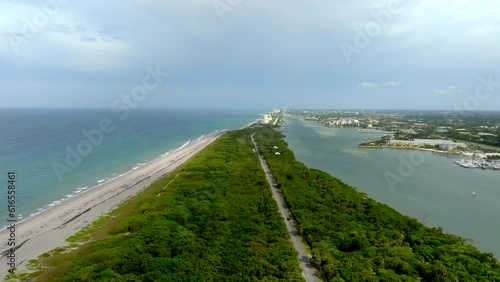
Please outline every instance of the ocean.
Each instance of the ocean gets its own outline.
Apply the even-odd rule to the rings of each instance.
[[[16,172],[16,215],[19,220],[24,220],[77,195],[138,168],[176,149],[180,148],[205,136],[226,129],[239,129],[261,117],[259,111],[215,110],[168,110],[152,109],[134,110],[123,120],[109,109],[0,109],[0,184],[0,197],[3,203],[0,210],[0,227],[4,228],[7,224],[8,212],[7,208],[8,172]]]
[[[455,159],[435,155],[430,152],[390,149],[380,149],[358,148],[358,144],[365,142],[378,136],[377,135],[357,132],[356,128],[333,128],[296,118],[286,119],[286,127],[283,132],[290,147],[294,152],[298,160],[311,167],[325,171],[363,192],[378,201],[387,204],[402,213],[417,219],[429,226],[442,227],[444,231],[470,239],[472,243],[482,251],[491,253],[500,258],[500,189],[500,171],[473,169],[466,169],[454,164]]]

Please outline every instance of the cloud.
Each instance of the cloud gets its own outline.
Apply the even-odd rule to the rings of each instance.
[[[82,40],[80,41],[90,43],[98,41],[97,40],[97,39],[93,37],[85,37],[80,39]]]
[[[389,82],[385,82],[380,85],[390,87],[394,86],[398,86],[404,84],[404,81],[387,81]]]
[[[381,87],[391,87],[398,86],[404,84],[404,81],[388,81],[386,82],[380,83],[364,82],[360,83],[358,86],[358,87],[367,89],[371,89]]]
[[[433,92],[437,94],[444,94],[457,92],[458,93],[463,93],[464,91],[460,89],[457,89],[457,87],[450,85],[443,89],[439,88],[433,89]]]
[[[449,91],[442,89],[434,89],[433,92],[437,94],[445,94],[449,92]]]
[[[292,5],[284,0],[269,1],[261,0],[244,1],[228,10],[221,22],[211,1],[197,0],[180,1],[170,0],[95,1],[71,1],[66,5],[61,4],[58,14],[50,17],[48,23],[39,27],[38,32],[22,45],[19,53],[14,52],[9,40],[22,38],[27,24],[25,18],[32,23],[40,20],[41,8],[37,1],[17,0],[0,1],[0,86],[18,99],[12,102],[7,99],[0,101],[0,107],[5,104],[21,106],[31,103],[47,106],[49,100],[71,107],[80,104],[73,102],[88,99],[88,106],[103,106],[100,101],[109,100],[142,77],[145,66],[158,64],[172,73],[168,86],[147,103],[163,104],[173,96],[179,104],[190,105],[192,100],[205,101],[215,107],[231,107],[250,97],[248,107],[264,104],[271,92],[276,101],[286,100],[289,107],[340,107],[353,108],[366,107],[435,109],[447,103],[452,94],[459,94],[461,87],[475,84],[478,74],[489,73],[499,80],[500,51],[494,46],[500,46],[500,5],[494,1],[446,0],[418,0],[401,1],[402,13],[385,17],[384,9],[390,0],[354,1],[337,0],[295,1]],[[366,35],[369,41],[352,64],[347,65],[339,46],[343,41],[353,44]],[[366,30],[378,18],[383,28],[377,37],[368,36]],[[375,101],[366,98],[366,92],[383,91],[386,99]],[[483,106],[492,108],[500,104],[500,96],[492,94],[491,101]],[[411,79],[411,88],[404,83],[399,78]],[[318,96],[305,98],[304,93],[312,93]],[[86,93],[96,93],[92,98],[86,98]],[[230,5],[240,1],[222,1]]]
[[[358,87],[363,88],[369,89],[370,88],[377,88],[378,86],[378,85],[373,83],[367,82],[362,82],[364,83],[360,83],[358,86]]]

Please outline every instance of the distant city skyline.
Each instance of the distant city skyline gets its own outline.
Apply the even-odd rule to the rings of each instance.
[[[328,112],[338,111],[343,112],[395,112],[452,112],[451,110],[441,109],[428,109],[410,108],[406,109],[396,108],[361,108],[357,109],[353,108],[288,108],[287,112],[300,112],[302,111],[319,112],[323,111]],[[136,109],[131,109],[137,111],[146,110],[187,111],[236,111],[251,112],[260,111],[262,114],[269,113],[276,109],[282,110],[282,108],[265,107],[259,108],[253,108],[249,107],[245,108],[200,107],[163,107],[160,106],[156,107],[143,107]],[[28,109],[41,110],[109,110],[111,107],[75,107],[71,106],[53,107],[24,107],[0,107],[0,109],[9,110],[24,110]],[[500,112],[500,109],[479,109],[477,110],[471,110],[455,111],[453,112],[472,113],[470,114],[477,113]]]
[[[135,108],[209,108],[262,109],[283,108],[296,109],[437,110],[460,111],[495,110],[500,108],[500,53],[495,46],[500,46],[500,3],[493,1],[474,2],[458,0],[359,1],[299,1],[292,4],[283,0],[270,2],[261,0],[245,1],[216,0],[212,1],[135,0],[124,3],[114,0],[104,2],[90,1],[44,0],[40,2],[7,0],[0,3],[0,9],[4,12],[0,24],[0,108],[18,107],[67,108],[106,108],[128,103]]]

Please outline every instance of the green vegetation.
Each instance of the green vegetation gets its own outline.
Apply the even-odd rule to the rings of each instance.
[[[86,242],[90,240],[91,238],[90,234],[94,231],[99,229],[100,228],[109,220],[112,213],[111,214],[104,216],[101,217],[85,227],[81,230],[75,234],[66,239],[67,242],[73,243],[82,242]]]
[[[43,268],[51,267],[38,273],[37,281],[251,281],[303,281],[301,270],[284,224],[274,201],[250,139],[250,129],[228,133],[173,172],[160,180],[117,210],[99,230],[93,227],[102,225],[102,220],[68,240],[72,242],[93,238],[92,242],[85,243],[77,249],[67,253],[51,254],[50,258],[42,259]]]
[[[109,216],[99,220],[68,240],[73,243],[68,247],[56,249],[31,262],[35,272],[29,275],[19,274],[15,278],[22,280],[53,281],[296,281],[303,280],[296,256],[250,140],[251,133],[257,132],[255,137],[271,169],[300,232],[313,252],[313,264],[321,267],[328,281],[500,281],[500,267],[492,254],[482,253],[458,236],[443,233],[441,228],[429,228],[383,204],[377,202],[324,172],[309,168],[297,161],[279,132],[270,126],[227,133],[209,147],[120,207]],[[275,145],[279,148],[280,155],[275,155]]]
[[[384,147],[388,146],[391,135],[387,135],[380,138],[381,139],[371,140],[371,141],[360,144],[359,146],[368,147]]]
[[[329,281],[500,281],[500,267],[492,254],[482,253],[459,237],[443,233],[441,228],[427,228],[415,219],[402,215],[386,205],[377,202],[324,172],[309,168],[297,161],[279,132],[269,129],[263,129],[255,136],[262,150],[301,232],[312,249],[315,263],[321,266]],[[274,145],[278,147],[281,155],[275,155]]]
[[[329,126],[340,119],[355,120],[359,120],[359,127],[366,127],[370,126],[382,130],[395,132],[395,139],[400,140],[429,139],[451,139],[460,142],[465,142],[469,145],[473,145],[477,149],[487,152],[496,152],[500,151],[500,112],[466,112],[420,111],[416,112],[412,111],[298,111],[291,114]]]

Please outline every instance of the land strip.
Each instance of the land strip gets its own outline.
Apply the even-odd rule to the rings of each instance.
[[[252,142],[259,157],[260,163],[265,174],[272,191],[273,197],[277,204],[281,215],[285,223],[293,245],[298,254],[299,261],[301,265],[303,275],[308,282],[320,281],[318,272],[311,263],[310,255],[306,250],[302,241],[300,234],[294,225],[288,210],[284,201],[277,188],[276,182],[265,160],[262,155],[258,146],[254,138],[255,133],[251,135]]]
[[[110,212],[126,200],[135,195],[167,173],[173,170],[217,139],[221,134],[217,134],[203,139],[187,146],[130,173],[80,195],[35,216],[17,226],[17,242],[26,242],[14,252],[18,263],[16,273],[25,270],[28,261],[36,258],[40,255],[54,249],[68,244],[66,239],[94,221]],[[12,247],[7,245],[9,233],[7,229],[0,233],[0,252],[4,253]],[[4,277],[9,269],[6,256],[0,256],[0,277]]]
[[[80,245],[72,249],[50,251],[36,262],[37,269],[28,275],[28,281],[106,281],[304,281],[294,249],[268,186],[257,155],[251,150],[255,147],[250,139],[251,130],[240,130],[226,133],[215,142],[183,164],[151,185],[142,192],[121,205],[109,215],[99,219],[87,233],[73,236]],[[22,273],[12,278],[23,278]]]

